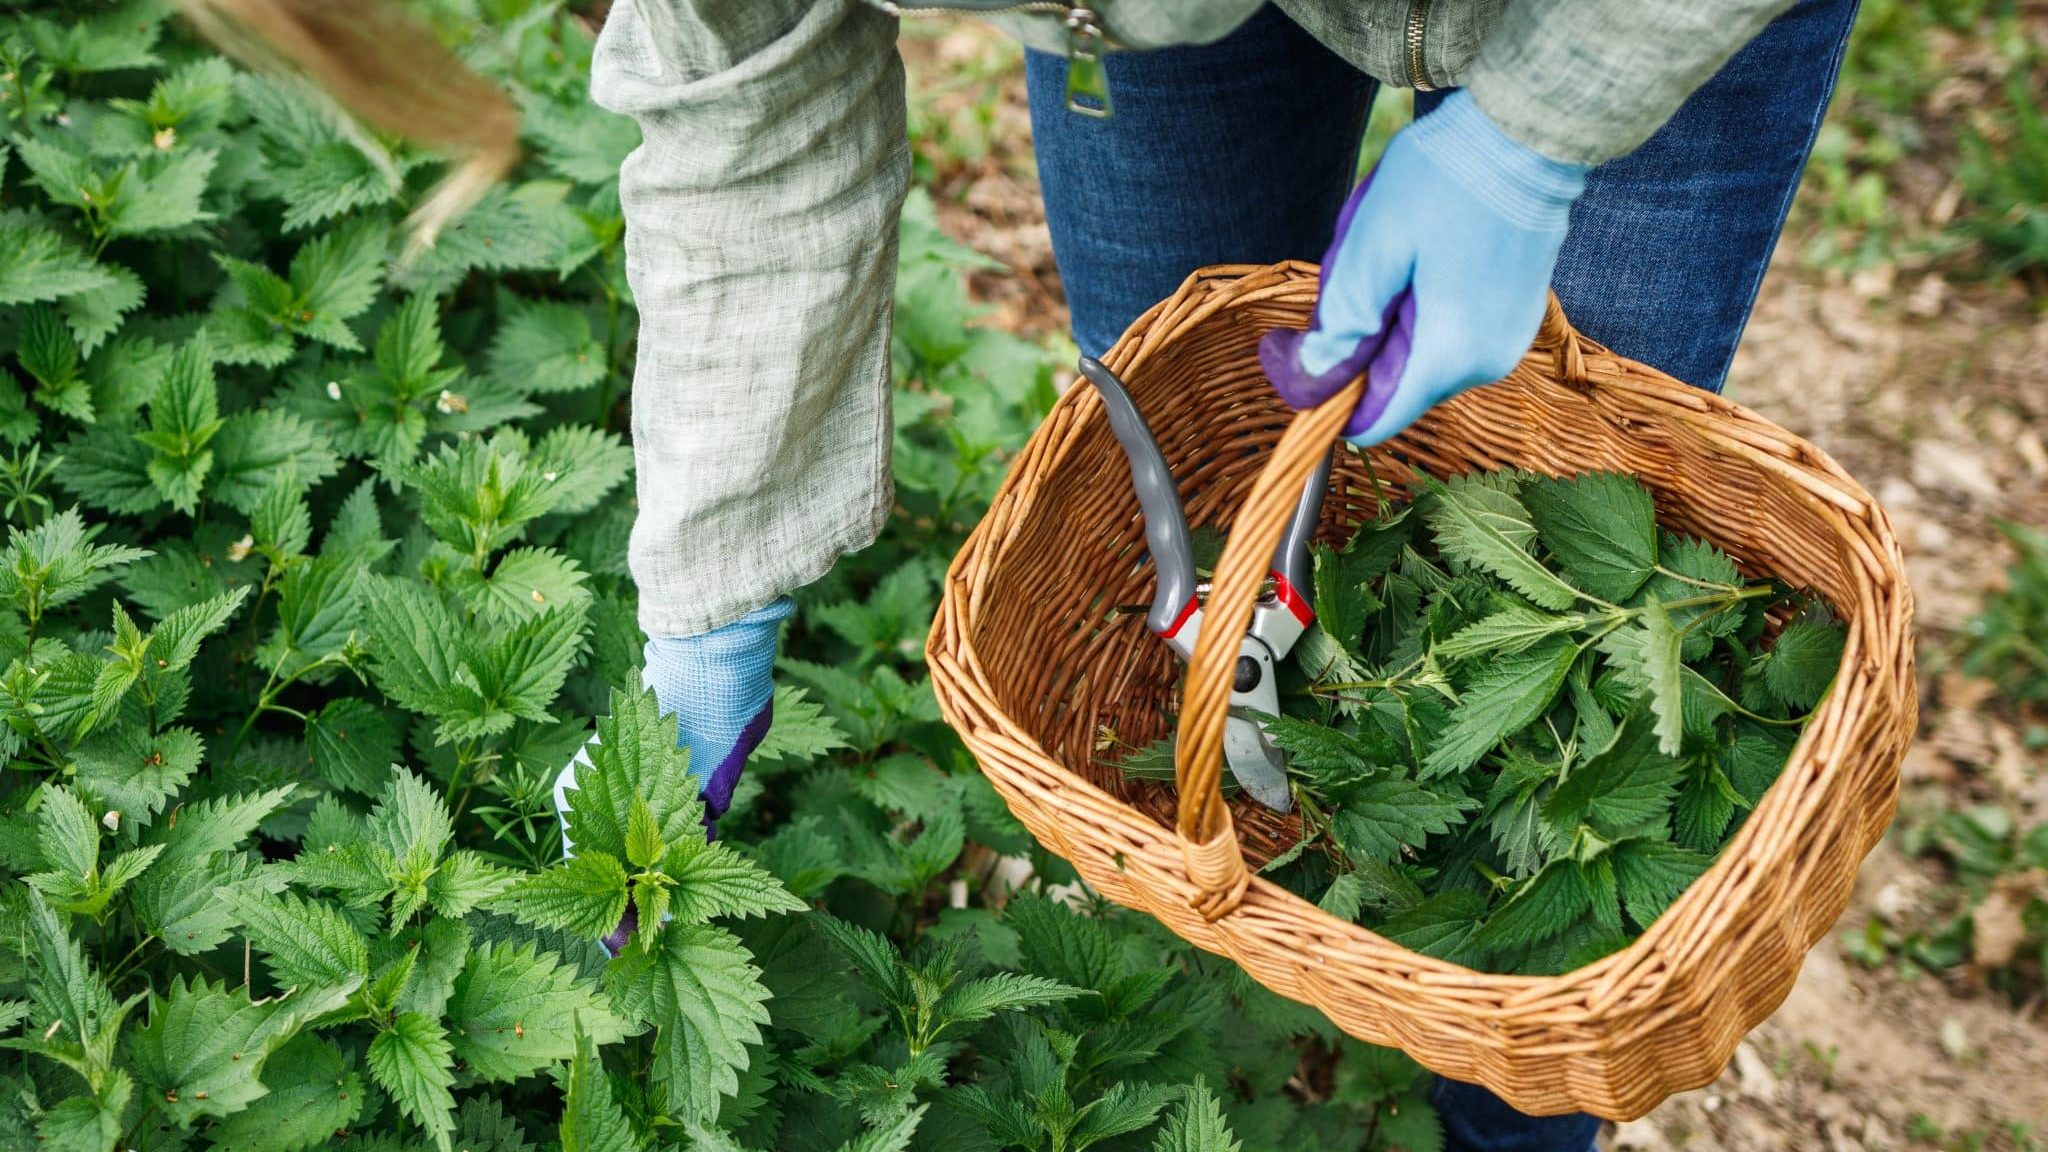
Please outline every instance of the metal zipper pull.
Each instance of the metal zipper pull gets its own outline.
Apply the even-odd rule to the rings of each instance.
[[[1098,119],[1110,119],[1113,109],[1102,56],[1104,41],[1103,32],[1096,14],[1088,8],[1076,7],[1068,11],[1065,22],[1068,29],[1067,78],[1065,101],[1067,109],[1074,113]]]

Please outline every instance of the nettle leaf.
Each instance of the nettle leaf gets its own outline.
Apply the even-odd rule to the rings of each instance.
[[[723,843],[709,842],[691,834],[669,848],[661,861],[661,870],[672,880],[670,912],[678,923],[700,922],[721,916],[765,916],[777,912],[806,912],[809,906],[788,892],[774,876]]]
[[[1546,865],[1540,872],[1517,884],[1506,901],[1488,917],[1476,936],[1476,942],[1492,951],[1505,951],[1543,944],[1565,932],[1594,909],[1594,894],[1583,867],[1572,859],[1557,859]]]
[[[955,984],[937,1003],[935,1012],[938,1017],[954,1023],[969,1023],[988,1019],[1000,1012],[1024,1010],[1063,1002],[1093,993],[1045,977],[1007,972]]]
[[[1481,480],[1457,476],[1445,484],[1431,484],[1423,513],[1443,554],[1461,563],[1494,574],[1535,605],[1559,611],[1577,602],[1579,593],[1540,563],[1531,551],[1537,533],[1528,511],[1515,496]]]
[[[37,1148],[42,1152],[114,1152],[124,1130],[123,1118],[132,1096],[133,1079],[124,1071],[116,1069],[108,1073],[96,1091],[74,1094],[55,1103],[38,1118],[36,1130]]]
[[[1460,629],[1449,637],[1436,643],[1431,650],[1439,659],[1450,661],[1485,655],[1513,655],[1524,651],[1545,638],[1575,631],[1588,625],[1590,618],[1580,614],[1560,615],[1541,611],[1519,603],[1506,603],[1479,620]]]
[[[262,896],[228,887],[218,894],[241,920],[252,943],[266,955],[267,964],[281,986],[306,985],[352,989],[368,978],[368,958],[365,940],[353,924],[327,904],[290,895]]]
[[[1684,607],[1668,607],[1672,602],[1699,599],[1720,592],[1731,592],[1741,587],[1742,575],[1728,555],[1704,541],[1662,532],[1659,551],[1661,570],[1648,581],[1630,603],[1638,605],[1654,599],[1665,603],[1673,625],[1686,636],[1682,650],[1684,660],[1697,661],[1707,655],[1715,638],[1733,634],[1742,625],[1743,613],[1739,603],[1717,608],[1709,603]]]
[[[1611,856],[1624,907],[1638,926],[1646,930],[1680,894],[1703,874],[1712,861],[1712,857],[1660,840],[1631,839],[1616,845]]]
[[[766,735],[748,758],[749,766],[799,764],[811,762],[835,750],[850,747],[846,733],[803,689],[795,686],[776,685],[773,698],[773,722]]]
[[[1240,1152],[1241,1146],[1224,1117],[1219,1100],[1209,1089],[1200,1076],[1182,1089],[1182,1101],[1162,1126],[1151,1146],[1151,1152]]]
[[[1834,621],[1799,620],[1787,625],[1763,660],[1763,682],[1768,692],[1780,703],[1797,713],[1815,706],[1833,683],[1846,646],[1846,631]]]
[[[355,632],[366,605],[380,604],[384,598],[364,593],[367,579],[360,563],[350,557],[324,555],[288,568],[278,584],[277,625],[256,653],[260,664],[280,677],[301,675],[309,665],[342,652]],[[379,685],[402,703],[408,700],[379,679]]]
[[[313,485],[338,471],[339,458],[315,427],[301,416],[281,409],[260,407],[228,415],[212,445],[214,456],[213,497],[246,514],[254,514],[267,494],[290,479],[297,486]]]
[[[1458,963],[1472,963],[1475,959],[1470,948],[1485,916],[1487,902],[1479,893],[1466,890],[1450,890],[1431,895],[1413,907],[1396,913],[1378,926],[1378,933],[1398,945],[1435,958]]]
[[[111,277],[110,283],[66,296],[57,306],[81,353],[91,355],[121,326],[126,316],[144,302],[146,291],[142,278],[120,265],[102,265],[102,269]]]
[[[624,917],[629,897],[628,876],[618,858],[581,844],[581,852],[570,860],[519,880],[499,901],[500,907],[522,921],[584,938],[601,938],[612,932]]]
[[[390,1094],[400,1111],[432,1136],[442,1152],[450,1151],[453,1128],[453,1051],[444,1030],[436,1021],[416,1013],[400,1013],[370,1041],[366,1061],[373,1079]]]
[[[155,235],[183,230],[214,217],[201,206],[218,154],[211,149],[192,149],[171,152],[129,164],[123,170],[119,192],[106,207],[105,216],[110,236],[125,237]]]
[[[575,1029],[575,1050],[564,1081],[564,1103],[559,1135],[563,1152],[641,1152],[647,1145],[638,1135],[614,1099],[610,1082],[605,1073],[592,1038],[572,1022]]]
[[[122,282],[117,268],[98,264],[93,257],[49,221],[30,213],[17,210],[0,212],[0,306],[14,306],[61,300],[79,295],[118,289]]]
[[[523,453],[506,442],[469,439],[456,444],[443,444],[435,454],[417,463],[394,465],[388,470],[419,493],[421,518],[431,531],[463,555],[486,556],[515,538],[528,522],[555,509],[559,496],[568,492]]]
[[[35,52],[63,72],[74,74],[108,72],[145,68],[159,61],[152,51],[161,33],[164,13],[145,3],[129,2],[86,17],[75,17],[61,22],[39,17],[24,20],[24,29]]]
[[[1544,640],[1523,652],[1488,663],[1461,688],[1458,705],[1452,710],[1449,724],[1423,760],[1422,778],[1427,779],[1458,773],[1474,765],[1499,742],[1546,712],[1557,696],[1578,653],[1577,646],[1564,636]]]
[[[521,131],[535,143],[544,164],[561,176],[581,184],[606,187],[617,185],[621,163],[641,140],[639,126],[630,118],[607,112],[585,100],[561,101],[533,96],[522,101]]]
[[[115,1041],[130,1005],[117,1005],[102,978],[38,892],[28,894],[26,931],[30,942],[28,990],[34,1005],[25,1033],[33,1050],[65,1063],[91,1083],[102,1082],[113,1065]]]
[[[578,981],[576,970],[559,962],[555,954],[538,952],[533,945],[499,942],[475,952],[456,979],[447,1010],[453,1052],[471,1074],[484,1081],[512,1081],[574,1056],[579,1028],[594,1044],[610,1044],[625,1037],[626,1024],[610,1012],[595,992]]]
[[[374,795],[384,789],[401,754],[401,733],[380,708],[368,701],[354,697],[334,698],[306,719],[305,740],[318,772],[330,785],[365,795]]]
[[[1333,819],[1331,831],[1337,842],[1355,857],[1391,863],[1399,859],[1404,847],[1421,848],[1429,836],[1447,833],[1452,826],[1463,823],[1468,801],[1427,791],[1409,780],[1382,776],[1343,790],[1341,806]]]
[[[525,620],[558,607],[584,608],[592,598],[587,575],[574,561],[548,548],[517,548],[504,553],[488,576],[475,576],[467,570],[458,585],[468,605],[483,619],[495,625]]]
[[[1287,753],[1289,770],[1310,773],[1332,781],[1365,775],[1379,769],[1404,764],[1406,759],[1391,737],[1371,726],[1355,732],[1284,715],[1258,714],[1258,719],[1275,746]]]
[[[735,1095],[739,1088],[738,1072],[750,1065],[749,1047],[761,1043],[761,1028],[770,1022],[765,1004],[769,997],[750,953],[731,933],[708,925],[673,924],[665,927],[652,949],[629,951],[612,964],[610,983],[614,1009],[632,1019],[655,1023],[658,1028],[653,1079],[670,1111],[683,1115],[708,1116],[716,1109],[718,1097]]]
[[[226,363],[253,363],[274,368],[290,357],[300,336],[346,351],[361,351],[361,342],[346,323],[370,308],[383,277],[389,237],[387,226],[374,218],[365,218],[326,233],[304,244],[295,255],[285,278],[264,268],[224,256],[215,256],[231,286],[217,303],[206,324],[219,357]]]
[[[340,988],[291,993],[261,1001],[251,1001],[245,991],[198,979],[188,984],[180,977],[173,979],[164,997],[151,997],[148,1022],[127,1037],[127,1052],[143,1085],[159,1098],[162,1111],[186,1128],[202,1117],[222,1117],[241,1110],[269,1092],[262,1078],[267,1060],[308,1022],[343,1004],[348,993]]]
[[[1681,768],[1679,761],[1659,750],[1651,716],[1645,708],[1639,708],[1626,719],[1611,745],[1581,765],[1555,787],[1540,809],[1545,819],[1567,834],[1583,824],[1609,843],[1633,836],[1666,839]]]
[[[290,1152],[330,1142],[335,1132],[351,1127],[365,1103],[363,1079],[342,1047],[303,1031],[272,1053],[261,1077],[268,1091],[246,1108],[226,1118],[210,1130],[215,1148],[228,1149],[260,1147],[276,1152]]]
[[[505,314],[494,335],[488,361],[493,374],[536,394],[578,391],[599,383],[609,371],[604,346],[595,339],[588,313],[582,307],[556,302],[534,302],[508,296]]]
[[[702,808],[698,796],[699,783],[690,772],[688,751],[677,745],[677,723],[673,714],[664,715],[651,689],[612,690],[609,715],[598,720],[596,738],[585,749],[589,765],[578,764],[575,789],[568,791],[567,838],[582,850],[602,852],[623,860],[626,856],[626,830],[635,798],[646,802],[666,840],[680,842],[691,825],[700,825]]]

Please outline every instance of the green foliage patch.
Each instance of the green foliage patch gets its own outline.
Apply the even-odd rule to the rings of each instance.
[[[1281,715],[1264,717],[1272,740],[1288,754],[1303,838],[1264,870],[1279,883],[1412,949],[1469,966],[1516,974],[1555,974],[1620,948],[1646,928],[1709,866],[1783,767],[1806,715],[1825,696],[1843,656],[1844,632],[1821,605],[1772,582],[1746,583],[1730,558],[1706,542],[1659,530],[1650,493],[1634,478],[1600,472],[1562,479],[1503,470],[1421,482],[1411,503],[1386,508],[1342,547],[1315,551],[1315,625],[1298,646]],[[1142,753],[1139,771],[1172,759],[1169,744]],[[1786,619],[1772,636],[1773,610]]]
[[[625,558],[632,513],[626,399],[636,318],[625,278],[616,174],[635,129],[588,104],[589,26],[538,0],[440,0],[427,6],[469,60],[520,99],[528,162],[412,264],[400,264],[404,217],[436,177],[438,163],[218,58],[146,0],[36,0],[0,14],[0,781],[0,1146],[90,1152],[739,1149],[871,1152],[940,1149],[1440,1148],[1427,1075],[1400,1055],[1366,1048],[1128,913],[1045,895],[1073,875],[1033,845],[939,719],[921,662],[939,574],[1047,404],[1066,347],[981,326],[960,274],[989,261],[940,233],[930,198],[914,193],[904,217],[894,346],[897,509],[881,541],[805,591],[787,639],[774,727],[709,845],[674,726],[636,679],[641,643]],[[579,855],[563,864],[551,782],[594,731],[570,822]],[[630,906],[648,928],[616,959],[594,944]],[[990,870],[997,853],[1028,856],[1036,871],[1019,894]]]

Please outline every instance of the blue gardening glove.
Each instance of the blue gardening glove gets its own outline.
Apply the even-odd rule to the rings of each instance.
[[[1314,320],[1308,331],[1276,330],[1265,335],[1260,350],[1262,365],[1283,400],[1295,408],[1314,407],[1364,371],[1368,388],[1342,433],[1355,444],[1376,444],[1403,430],[1433,405],[1469,388],[1498,380],[1516,367],[1537,332],[1573,202],[1583,191],[1589,166],[1555,161],[1504,135],[1462,90],[1394,137],[1381,161],[1346,204],[1324,259]]]
[[[691,772],[700,780],[707,836],[714,833],[714,821],[727,811],[747,758],[764,737],[772,720],[772,671],[778,648],[778,625],[794,612],[794,602],[785,596],[733,622],[703,634],[684,637],[650,637],[644,647],[644,678],[663,712],[677,714],[680,746],[688,748]],[[566,831],[568,808],[566,792],[576,787],[576,766],[590,764],[586,750],[580,750],[555,780],[554,803],[564,826],[564,857],[573,855]],[[637,914],[630,905],[620,925],[601,942],[615,956],[637,926]]]

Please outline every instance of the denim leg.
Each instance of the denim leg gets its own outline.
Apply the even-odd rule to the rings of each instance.
[[[1234,32],[1213,44],[1140,53],[1112,53],[1105,60],[1115,115],[1097,121],[1064,108],[1065,61],[1057,56],[1028,52],[1026,70],[1035,149],[1053,248],[1070,308],[1074,337],[1084,353],[1100,356],[1143,311],[1173,292],[1190,271],[1214,263],[1320,259],[1349,188],[1375,85],[1269,4]]]
[[[1677,114],[1639,149],[1595,169],[1574,212],[1552,284],[1576,327],[1619,353],[1646,362],[1687,383],[1718,391],[1723,384],[1836,82],[1858,0],[1803,0],[1772,23],[1683,105]],[[1428,93],[1417,110],[1434,107],[1440,96]]]

